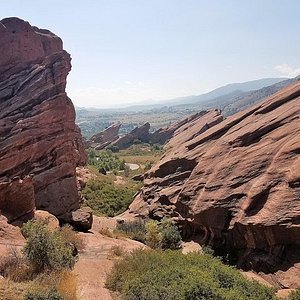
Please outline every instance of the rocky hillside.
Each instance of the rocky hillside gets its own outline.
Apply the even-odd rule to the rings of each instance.
[[[214,112],[205,115],[192,126],[187,126],[170,140],[166,147],[167,151],[160,161],[145,176],[144,186],[131,205],[127,216],[139,216],[159,219],[169,215],[181,225],[186,236],[194,235],[204,244],[212,246],[218,253],[229,254],[229,258],[239,266],[246,268],[271,272],[276,271],[279,267],[287,269],[300,260],[300,98],[300,82],[296,82],[257,105],[230,117],[219,123],[215,121],[220,117]],[[300,275],[299,264],[296,273]],[[196,128],[202,133],[198,135]],[[205,126],[211,123],[215,126]]]
[[[89,139],[85,143],[86,148],[91,147],[99,151],[109,145],[117,147],[119,149],[124,149],[129,147],[134,144],[137,140],[141,142],[155,144],[159,144],[163,145],[168,141],[175,135],[182,131],[186,130],[192,124],[197,124],[198,120],[208,113],[208,111],[202,111],[189,116],[184,119],[177,122],[169,126],[161,128],[151,133],[150,130],[150,124],[146,123],[139,127],[134,128],[131,132],[121,137],[118,137],[119,130],[121,125],[121,123],[113,124],[104,130],[94,135]],[[207,126],[200,131],[196,129],[195,134],[199,134],[209,128]],[[223,118],[219,112],[220,117],[216,120],[219,122],[223,120]]]
[[[35,206],[48,211],[62,219],[66,219],[69,212],[79,209],[79,198],[76,185],[75,166],[84,163],[86,159],[82,144],[80,130],[75,124],[75,112],[73,104],[65,92],[66,78],[71,68],[70,56],[63,48],[62,40],[50,31],[31,26],[28,22],[15,18],[8,18],[0,21],[0,123],[0,212],[7,217],[10,222],[31,216]]]

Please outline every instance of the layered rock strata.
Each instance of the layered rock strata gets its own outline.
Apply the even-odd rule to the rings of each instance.
[[[186,125],[185,130],[173,137],[166,146],[167,152],[159,162],[145,175],[144,186],[130,207],[128,216],[132,215],[157,219],[170,216],[180,223],[186,235],[196,235],[201,243],[211,245],[220,253],[229,253],[231,259],[241,267],[272,272],[282,265],[286,268],[296,262],[300,262],[300,82],[297,82],[262,102],[217,124],[215,112],[205,115],[192,126]]]
[[[87,147],[91,147],[97,150],[101,150],[118,139],[119,137],[119,130],[121,126],[121,124],[119,123],[115,123],[110,126],[103,131],[100,132],[92,136],[91,138],[86,141],[86,145]]]
[[[79,208],[79,200],[76,183],[75,166],[85,163],[86,158],[82,143],[80,130],[75,124],[75,112],[73,104],[66,94],[65,89],[67,76],[71,68],[70,56],[63,48],[62,40],[50,31],[31,26],[28,22],[15,18],[8,18],[0,21],[0,47],[1,51],[0,62],[0,211],[11,221],[27,216],[32,215],[35,206],[40,209],[46,210],[60,218]]]

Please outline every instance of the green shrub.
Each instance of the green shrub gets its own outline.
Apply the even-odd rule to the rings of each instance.
[[[140,219],[136,219],[138,220],[130,221],[126,221],[118,223],[116,227],[117,231],[119,231],[123,232],[132,239],[139,241],[144,243],[145,241],[146,230],[145,221]]]
[[[181,236],[179,231],[177,227],[173,225],[171,219],[165,219],[160,223],[156,221],[152,220],[146,222],[141,219],[133,221],[127,221],[117,224],[117,230],[123,232],[131,238],[147,244],[150,248],[157,249],[159,248],[164,249],[179,249],[181,244]]]
[[[200,255],[196,253],[191,253],[184,255],[177,251],[145,250],[138,250],[127,256],[122,260],[116,264],[107,278],[106,287],[113,291],[121,293],[121,299],[140,300],[230,300],[275,300],[274,290],[264,286],[256,282],[246,280],[238,271],[232,267],[225,265],[218,259],[206,254]]]
[[[92,166],[94,166],[98,169],[103,169],[107,171],[111,171],[115,170],[116,171],[121,170],[124,166],[124,162],[120,160],[121,159],[110,150],[107,149],[99,151],[98,151],[94,149],[90,148],[87,150],[88,158],[88,164]]]
[[[23,235],[26,237],[26,242],[23,250],[26,257],[37,273],[41,272],[47,269],[52,270],[67,268],[72,268],[75,262],[73,257],[71,248],[67,244],[61,233],[58,231],[50,231],[47,226],[45,222],[39,221],[30,221],[23,225],[22,230]]]
[[[106,149],[112,151],[114,153],[120,152],[119,151],[119,147],[115,145],[110,145],[106,147]]]
[[[300,290],[296,290],[295,291],[291,292],[290,296],[289,294],[288,300],[300,300]]]
[[[161,235],[158,222],[151,220],[146,223],[146,234],[145,238],[146,244],[147,245],[153,249],[155,249],[160,248],[161,242]]]
[[[177,227],[177,226],[174,225],[170,219],[164,219],[160,225],[159,224],[160,237],[161,239],[160,243],[160,247],[163,249],[171,249],[176,250],[174,249],[179,249],[182,241],[180,233]]]
[[[64,300],[63,296],[55,289],[57,288],[52,288],[50,289],[45,291],[45,290],[30,291],[25,294],[24,299],[25,300]]]
[[[145,169],[146,170],[150,170],[154,162],[152,161],[147,161],[145,164],[144,170]]]
[[[128,208],[132,201],[139,187],[138,183],[127,186],[116,185],[112,182],[105,181],[99,180],[92,180],[87,183],[85,187],[82,191],[82,193],[86,200],[87,205],[92,208],[95,214],[102,215],[106,215],[112,217],[117,215],[123,212]]]

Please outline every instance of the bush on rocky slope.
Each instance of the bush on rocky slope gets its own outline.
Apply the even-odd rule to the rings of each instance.
[[[121,293],[121,299],[140,300],[245,300],[269,300],[276,299],[273,290],[256,282],[246,280],[237,270],[232,267],[225,265],[218,259],[206,254],[202,255],[195,253],[184,255],[177,251],[145,250],[139,250],[129,255],[115,265],[111,273],[107,279],[106,285],[110,290]]]
[[[26,243],[24,247],[24,253],[29,262],[33,268],[37,273],[47,270],[55,270],[67,268],[71,269],[74,265],[75,261],[72,255],[72,249],[64,238],[60,231],[50,231],[45,223],[41,221],[28,221],[22,228],[22,232],[26,238]]]
[[[295,290],[297,291],[294,291],[289,295],[288,300],[300,300],[300,290]]]

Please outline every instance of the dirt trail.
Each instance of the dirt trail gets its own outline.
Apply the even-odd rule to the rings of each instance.
[[[80,233],[81,236],[85,244],[85,248],[79,253],[79,260],[75,266],[74,272],[77,276],[78,284],[78,299],[83,300],[112,300],[112,298],[109,291],[104,287],[106,276],[112,268],[114,261],[111,256],[111,248],[116,245],[123,247],[125,251],[131,251],[144,245],[136,241],[128,240],[116,239],[101,235],[98,231],[102,228],[112,228],[116,222],[112,219],[95,217],[92,229],[87,233]]]

